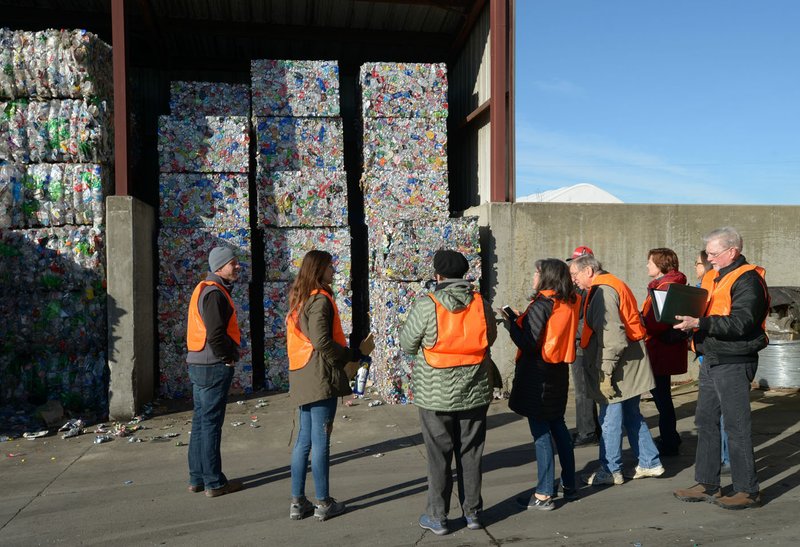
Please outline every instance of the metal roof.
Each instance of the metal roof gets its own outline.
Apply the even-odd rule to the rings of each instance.
[[[365,49],[375,49],[375,61],[390,57],[396,60],[451,60],[485,5],[485,0],[125,0],[129,32],[129,62],[135,66],[157,66],[163,68],[239,69],[243,59],[264,58],[363,58]],[[111,42],[111,0],[0,0],[0,8],[4,25],[30,30],[71,27],[87,28]]]

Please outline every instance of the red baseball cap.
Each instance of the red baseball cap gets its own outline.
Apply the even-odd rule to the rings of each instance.
[[[589,255],[593,255],[592,249],[586,246],[578,246],[573,252],[570,258],[566,259],[566,261],[570,261],[579,257]]]

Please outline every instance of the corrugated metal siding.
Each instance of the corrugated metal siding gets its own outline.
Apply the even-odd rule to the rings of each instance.
[[[449,90],[450,120],[450,133],[452,137],[449,145],[450,170],[451,210],[461,210],[490,200],[490,128],[488,112],[464,126],[467,116],[491,97],[491,62],[489,6],[488,2],[451,70]]]

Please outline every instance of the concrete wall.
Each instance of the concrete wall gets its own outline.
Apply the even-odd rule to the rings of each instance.
[[[128,420],[142,410],[142,405],[154,399],[154,358],[157,341],[155,337],[154,283],[153,278],[155,254],[153,244],[155,229],[155,216],[153,208],[129,196],[109,196],[106,201],[107,244],[108,326],[108,349],[110,373],[109,410],[111,418]]]
[[[469,209],[468,213],[480,216],[483,263],[483,284],[494,307],[507,304],[524,309],[530,296],[533,263],[536,259],[552,257],[565,259],[579,245],[589,245],[607,270],[627,282],[640,302],[644,299],[648,278],[646,272],[647,252],[654,247],[671,247],[678,255],[682,271],[692,280],[694,273],[694,260],[698,251],[703,248],[702,235],[715,228],[730,225],[738,229],[745,239],[743,253],[749,261],[767,268],[767,283],[773,286],[800,285],[800,206],[665,205],[517,203],[519,204],[495,203]],[[500,330],[492,355],[506,380],[513,375],[514,348],[504,328]]]

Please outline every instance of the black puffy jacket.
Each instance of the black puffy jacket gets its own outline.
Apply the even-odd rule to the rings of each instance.
[[[753,362],[758,360],[758,352],[768,345],[768,339],[762,325],[769,311],[769,297],[766,282],[755,270],[742,274],[731,287],[731,310],[728,316],[710,316],[700,318],[698,330],[694,333],[694,342],[697,353],[704,356],[703,363],[712,366],[723,364]],[[740,255],[732,264],[720,270],[717,280],[747,263],[745,257]]]
[[[506,322],[511,337],[515,344],[521,351],[521,355],[516,364],[508,408],[518,414],[540,420],[552,420],[564,416],[566,408],[569,384],[569,367],[566,363],[554,364],[545,362],[541,355],[541,338],[546,324],[553,310],[553,301],[548,298],[537,298],[528,306],[527,315],[521,328],[513,322]]]

